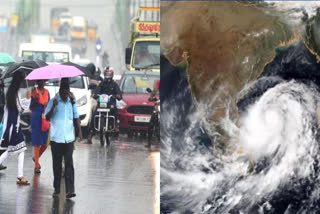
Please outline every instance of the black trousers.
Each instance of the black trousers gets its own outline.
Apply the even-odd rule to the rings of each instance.
[[[51,141],[51,149],[52,153],[53,165],[54,180],[53,185],[56,193],[60,193],[61,174],[62,172],[62,158],[64,158],[65,164],[65,179],[66,193],[70,193],[69,192],[73,193],[74,191],[74,176],[73,155],[73,142],[71,143],[57,143],[53,141]]]

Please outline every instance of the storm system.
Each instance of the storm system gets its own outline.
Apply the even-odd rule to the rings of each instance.
[[[319,30],[320,11],[318,2],[271,2],[243,2],[161,2],[161,20],[163,35],[161,42],[166,58],[161,61],[161,83],[171,86],[162,92],[161,145],[161,213],[316,213],[319,209],[320,194],[319,159],[319,92],[320,77],[319,68]],[[174,18],[179,11],[183,21],[178,24],[167,21]],[[194,15],[191,11],[199,11],[199,15]]]

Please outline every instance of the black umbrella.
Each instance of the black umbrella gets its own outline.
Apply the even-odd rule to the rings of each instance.
[[[70,62],[65,62],[67,63],[61,63],[64,65],[73,66],[77,68],[83,72],[84,74],[84,76],[86,76],[92,79],[95,78],[95,77],[91,70],[87,67],[82,66],[78,64]]]
[[[49,65],[48,64],[41,60],[38,60],[34,61],[24,61],[19,63],[15,63],[9,67],[8,68],[5,72],[4,71],[1,78],[3,79],[7,78],[12,77],[15,72],[25,72],[25,76],[26,76],[34,69],[42,67]]]
[[[15,72],[23,72],[25,75],[26,76],[34,69],[41,67],[47,66],[48,64],[41,60],[38,60],[34,61],[24,61],[19,63],[15,63],[8,67],[8,69],[2,73],[1,78],[0,87],[4,87],[9,85],[11,81],[11,78]],[[27,80],[23,82],[22,88],[27,88],[31,86],[34,86],[35,82],[33,81]]]

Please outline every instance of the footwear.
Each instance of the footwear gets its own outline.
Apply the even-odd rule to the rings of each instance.
[[[17,179],[16,183],[19,185],[30,185],[30,182],[28,181],[23,177],[19,178],[18,176]]]
[[[32,159],[34,163],[35,161],[34,156]],[[39,169],[41,169],[41,165],[39,163]]]
[[[82,144],[92,144],[92,141],[88,139],[87,141]]]
[[[0,165],[0,170],[3,170],[7,168],[7,167],[1,164]]]
[[[53,195],[51,196],[55,198],[60,196],[58,195],[61,193],[55,192],[52,194]]]
[[[40,168],[35,168],[34,170],[35,174],[40,174],[41,172]]]
[[[66,194],[66,198],[68,198],[68,199],[76,196],[76,195],[73,191],[72,193],[68,193]]]

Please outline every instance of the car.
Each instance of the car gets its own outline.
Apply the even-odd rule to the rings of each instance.
[[[89,81],[87,77],[79,76],[74,77],[70,78],[70,90],[74,95],[76,99],[76,104],[79,116],[81,122],[81,126],[85,136],[88,134],[86,133],[89,128],[89,126],[92,114],[91,108],[92,104],[91,96],[91,92],[89,89]],[[52,98],[58,93],[59,89],[59,80],[55,79],[46,82],[45,87],[49,91],[50,97],[51,98]]]
[[[120,133],[126,133],[130,138],[135,133],[139,133],[143,135],[146,135],[148,129],[148,125],[153,111],[154,102],[149,102],[148,99],[151,95],[147,92],[147,88],[153,89],[156,81],[160,79],[160,72],[144,71],[145,72],[137,71],[126,71],[122,76],[120,82],[120,89],[122,93],[122,100],[117,103],[119,124]]]
[[[49,64],[60,63],[64,63],[72,60],[72,56],[71,47],[66,44],[57,44],[59,43],[51,44],[39,44],[21,43],[19,50],[19,56],[27,60],[33,60],[40,59],[44,61]],[[76,103],[78,110],[79,115],[81,122],[81,126],[85,132],[84,133],[85,136],[90,122],[92,114],[91,108],[92,108],[91,96],[91,92],[89,89],[89,78],[85,76],[78,76],[70,79],[70,90],[74,95],[76,99]],[[50,80],[46,82],[45,88],[47,88],[50,94],[50,96],[52,99],[59,90],[59,81],[55,80]],[[28,127],[25,128],[28,129]]]

